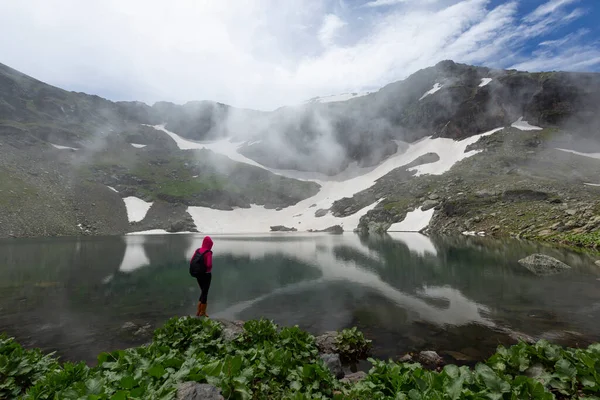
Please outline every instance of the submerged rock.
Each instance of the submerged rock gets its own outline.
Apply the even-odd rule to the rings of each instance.
[[[224,398],[221,394],[220,390],[214,386],[206,384],[200,384],[196,382],[184,382],[179,385],[177,391],[177,400],[224,400]]]
[[[552,257],[541,254],[534,254],[529,256],[518,261],[520,265],[522,265],[533,273],[540,276],[551,275],[563,272],[565,270],[571,269],[571,267],[564,263]]]
[[[333,375],[338,379],[344,378],[344,374],[339,354],[321,354],[320,357],[321,359]]]

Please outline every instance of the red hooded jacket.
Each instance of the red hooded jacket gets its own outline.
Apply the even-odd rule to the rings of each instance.
[[[202,247],[198,248],[194,253],[193,257],[197,253],[202,253],[212,249],[213,245],[213,241],[212,240],[209,236],[205,236],[203,240]],[[212,252],[207,252],[209,253],[204,254],[204,259],[206,267],[206,273],[211,273],[212,269]]]

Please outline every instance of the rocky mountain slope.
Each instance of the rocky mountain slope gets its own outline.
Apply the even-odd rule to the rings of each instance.
[[[269,112],[247,110],[207,101],[177,105],[161,101],[151,106],[137,102],[112,102],[93,95],[63,91],[0,64],[0,236],[115,234],[152,229],[217,231],[226,232],[246,222],[245,232],[268,230],[268,226],[281,225],[303,230],[320,230],[339,224],[346,230],[389,230],[404,220],[410,230],[427,229],[434,232],[538,237],[578,244],[597,245],[600,214],[600,159],[600,74],[553,72],[535,73],[495,70],[445,61],[372,93],[338,97],[335,101],[314,101]],[[425,227],[406,222],[424,217]]]

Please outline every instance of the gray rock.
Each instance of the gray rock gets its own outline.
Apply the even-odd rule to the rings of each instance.
[[[243,327],[244,323],[241,321],[231,321],[227,320],[217,319],[216,321],[220,323],[223,329],[222,334],[223,340],[226,342],[230,342],[235,340],[243,334],[244,329]]]
[[[196,382],[185,382],[178,385],[177,394],[176,400],[223,400],[224,398],[221,394],[220,390],[212,385],[204,384],[200,384]]]
[[[316,337],[315,339],[317,347],[320,353],[328,354],[332,354],[337,352],[337,348],[335,344],[337,335],[337,332],[333,331],[328,331],[321,335]]]
[[[596,266],[600,267],[600,260],[597,260],[595,263]]]
[[[571,216],[575,215],[577,212],[577,211],[573,209],[569,209],[565,211],[565,213]]]
[[[278,226],[271,226],[270,229],[273,232],[293,232],[297,231],[297,229],[293,227],[288,227],[280,225],[276,225]]]
[[[534,254],[529,256],[518,261],[520,265],[522,265],[533,273],[540,276],[551,275],[556,274],[562,272],[571,268],[571,267],[560,261],[552,257],[541,254]]]
[[[320,209],[315,212],[315,217],[317,217],[317,218],[325,216],[328,212],[329,210],[324,209]]]
[[[344,374],[340,358],[338,354],[321,354],[320,357],[323,361],[332,374],[338,379],[344,378]]]
[[[439,205],[439,201],[433,200],[426,200],[422,205],[422,211],[426,211],[435,207]]]
[[[341,381],[343,383],[356,383],[360,381],[361,381],[367,377],[366,373],[362,371],[357,372],[346,375]]]
[[[437,200],[439,199],[439,195],[438,195],[434,193],[428,196],[429,200]]]
[[[405,354],[405,355],[401,357],[398,361],[400,363],[409,363],[413,361],[413,357],[409,354]]]
[[[481,198],[492,197],[496,195],[496,193],[490,190],[480,190],[475,192],[475,196]]]
[[[422,364],[426,366],[434,367],[443,364],[443,359],[434,351],[421,351],[418,355],[418,361]]]

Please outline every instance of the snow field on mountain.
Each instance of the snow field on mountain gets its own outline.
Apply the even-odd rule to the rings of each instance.
[[[138,222],[143,220],[153,203],[151,202],[146,202],[143,200],[136,197],[131,196],[129,197],[123,198],[126,208],[129,222]]]
[[[581,156],[587,157],[589,158],[600,159],[600,153],[586,153],[580,152],[573,150],[566,149],[562,148],[556,148],[556,150],[561,150],[559,151],[567,152]]]
[[[435,93],[441,89],[444,86],[439,83],[435,83],[432,89],[431,89],[425,93],[419,99],[419,101],[430,95]]]
[[[334,225],[340,225],[347,231],[356,229],[361,217],[377,206],[381,199],[351,215],[346,217],[335,217],[329,212],[324,216],[315,218],[315,212],[320,209],[329,209],[335,201],[353,195],[374,185],[376,180],[397,168],[403,166],[428,153],[437,153],[440,159],[436,162],[411,168],[417,175],[428,174],[440,175],[446,172],[459,161],[478,153],[478,151],[465,152],[466,147],[476,142],[481,137],[493,134],[503,128],[499,128],[459,141],[449,139],[428,137],[408,145],[406,150],[395,154],[387,159],[378,166],[362,175],[341,181],[311,180],[321,185],[320,191],[313,197],[303,200],[296,204],[278,211],[254,205],[249,208],[240,208],[229,211],[217,210],[206,207],[187,207],[199,231],[210,233],[256,233],[269,231],[271,226],[282,225],[302,231],[311,230],[322,230]],[[208,149],[228,157],[233,160],[273,171],[237,153],[238,144],[223,140],[211,143],[199,143],[186,140],[176,134],[165,129],[163,125],[159,125],[154,128],[163,131],[169,135],[181,149]],[[425,214],[430,217],[425,222],[424,217],[413,222],[412,217],[402,228],[406,231],[418,231],[428,224],[434,210]],[[286,175],[281,171],[277,171],[281,175]]]
[[[526,121],[523,120],[523,117],[521,117],[516,121],[511,125],[511,126],[520,130],[526,131],[533,130],[542,130],[543,128],[531,125]]]
[[[66,150],[64,149],[73,150],[78,150],[78,148],[71,147],[59,145],[51,143],[50,144],[57,149]]]
[[[489,84],[493,79],[491,78],[482,78],[481,83],[477,86],[479,87],[483,87]]]

